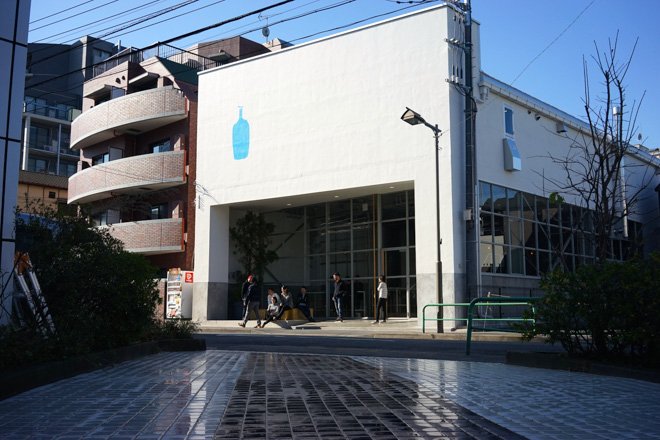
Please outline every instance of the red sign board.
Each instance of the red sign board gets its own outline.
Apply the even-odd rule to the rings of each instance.
[[[193,283],[193,272],[186,272],[185,275],[185,282],[188,283]]]

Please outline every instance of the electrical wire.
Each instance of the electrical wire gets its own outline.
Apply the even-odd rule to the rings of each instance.
[[[72,18],[77,17],[91,11],[95,11],[103,7],[116,2],[120,0],[110,0],[110,1],[99,6],[91,8],[81,12],[76,13],[67,17],[54,21],[33,29],[29,29],[29,32],[33,32],[40,29],[62,22]]]
[[[95,1],[96,0],[88,0],[84,2],[74,6],[68,8],[58,12],[54,14],[51,14],[45,17],[31,21],[29,24],[32,24],[63,13],[68,11],[82,6],[88,3]]]
[[[135,19],[121,27],[117,30],[103,34],[95,38],[101,39],[111,35],[119,31],[135,26],[144,21],[152,19],[188,5],[196,2],[199,0],[184,0],[184,1],[172,6],[156,12]],[[31,66],[34,66],[56,57],[70,52],[74,48],[67,48],[67,49],[45,57],[31,63]],[[34,86],[40,85],[39,83]]]
[[[130,15],[155,3],[157,3],[162,0],[153,0],[137,7],[125,10],[99,19],[55,34],[50,35],[39,40],[36,40],[30,43],[40,43],[62,35],[72,34],[75,31],[86,28],[90,28],[94,24],[115,20],[125,15]],[[91,33],[101,31],[98,29],[91,30],[83,35],[51,44],[64,44],[76,41]]]

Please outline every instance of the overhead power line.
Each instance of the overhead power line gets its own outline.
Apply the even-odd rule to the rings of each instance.
[[[164,9],[133,20],[127,24],[114,31],[103,34],[94,38],[101,39],[111,35],[114,33],[130,27],[135,26],[144,21],[152,19],[188,5],[196,2],[199,0],[184,0],[184,1],[170,7]],[[32,63],[31,66],[37,65],[45,61],[70,52],[74,48],[68,48],[64,50],[42,58]],[[80,69],[77,71],[84,70],[85,69]]]
[[[119,12],[114,13],[91,22],[53,34],[31,42],[32,43],[39,43],[64,35],[72,34],[81,29],[90,29],[93,25],[117,19],[121,19],[121,16],[130,15],[155,3],[159,2],[161,0],[153,0],[136,7]],[[105,30],[104,28],[100,30],[91,30],[78,37],[72,38],[58,42],[54,42],[51,44],[64,44],[75,41],[94,32]]]
[[[77,12],[74,14],[58,20],[45,24],[36,28],[30,29],[28,30],[31,32],[50,26],[54,24],[62,22],[70,19],[74,17],[77,17],[91,11],[95,11],[103,7],[116,2],[120,0],[112,0],[108,2],[96,7],[91,8],[81,12]]]
[[[88,3],[95,1],[96,0],[88,0],[84,2],[74,6],[68,8],[58,12],[54,14],[51,14],[45,17],[31,21],[29,24],[32,24],[63,13],[70,10],[80,7]]]

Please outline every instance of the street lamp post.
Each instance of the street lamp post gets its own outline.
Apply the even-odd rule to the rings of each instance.
[[[416,125],[421,124],[431,129],[434,133],[435,145],[435,190],[436,212],[437,236],[437,257],[436,262],[437,302],[443,303],[442,271],[441,250],[442,239],[441,236],[440,211],[439,184],[439,139],[441,132],[437,124],[433,125],[426,122],[424,118],[406,106],[406,110],[400,118],[405,122],[411,125]],[[443,333],[443,321],[438,321],[438,332]],[[439,306],[438,314],[438,318],[442,320],[443,314],[443,308]]]

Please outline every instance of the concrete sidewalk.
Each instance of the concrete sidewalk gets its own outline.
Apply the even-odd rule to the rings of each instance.
[[[465,341],[467,336],[466,328],[461,328],[443,333],[436,333],[436,323],[432,321],[427,322],[426,332],[422,333],[421,324],[417,318],[389,318],[386,323],[372,324],[373,320],[361,319],[346,319],[342,322],[329,319],[314,322],[300,321],[277,321],[270,323],[264,328],[254,328],[257,322],[252,319],[247,324],[245,328],[240,327],[237,320],[222,320],[206,321],[201,323],[201,333],[229,334],[254,334],[293,335],[334,336],[368,338],[401,339],[429,339],[461,341]],[[507,342],[518,342],[522,339],[520,333],[498,332],[480,332],[476,326],[471,340],[476,341]],[[543,338],[535,338],[533,342],[543,342]]]

